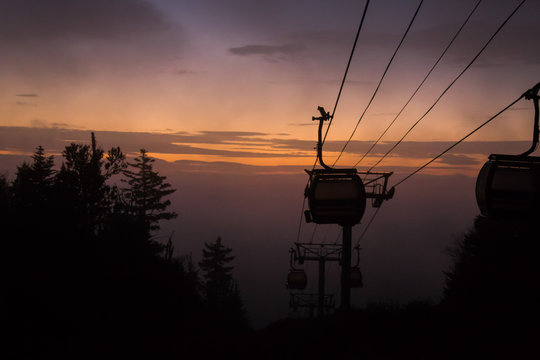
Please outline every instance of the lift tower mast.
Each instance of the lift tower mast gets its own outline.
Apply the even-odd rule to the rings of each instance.
[[[318,261],[318,306],[317,304],[318,314],[317,312],[319,318],[324,315],[326,294],[325,289],[326,263],[328,261],[333,261],[342,262],[342,246],[338,244],[327,244],[321,243],[317,244],[313,243],[299,243],[295,243],[296,249],[291,249],[291,262],[302,264],[306,261]]]

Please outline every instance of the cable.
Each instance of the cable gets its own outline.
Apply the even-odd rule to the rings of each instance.
[[[329,279],[330,267],[332,266],[332,262],[326,262],[325,277],[325,279]],[[326,281],[325,282],[325,288],[327,288]]]
[[[305,196],[303,200],[302,209],[300,215],[298,230],[297,235],[297,241],[295,242],[300,242],[300,238],[302,223],[304,212],[306,200]]]
[[[391,127],[402,113],[421,88],[436,67],[442,59],[448,50],[454,42],[476,10],[482,1],[483,0],[478,0],[478,1],[465,20],[453,37],[437,60],[433,65],[424,78],[410,97],[395,117],[375,142],[371,146],[362,157],[359,161],[355,163],[354,168],[369,154]]]
[[[363,26],[364,21],[367,11],[370,0],[367,0],[365,6],[363,14],[360,22],[349,58],[343,78],[341,84],[335,104],[331,115],[330,120],[328,125],[323,139],[322,144],[325,142],[328,132],[333,120],[340,98],[344,85],[348,72],[355,50],[358,41],[359,35]]]
[[[394,150],[416,126],[435,106],[446,93],[453,85],[470,67],[482,53],[487,47],[490,43],[505,25],[523,4],[527,0],[522,0],[522,1],[505,20],[494,33],[480,50],[468,64],[448,86],[430,107],[410,128],[402,137],[402,138],[395,143],[369,170],[367,171],[370,172],[374,168]]]
[[[315,236],[318,226],[318,224],[315,224],[313,230],[310,243],[311,244],[313,243]]]
[[[337,294],[340,294],[340,287],[341,281],[336,281],[333,287],[334,291],[330,293],[330,294],[334,296],[334,302],[337,297]],[[338,275],[333,277],[339,279],[339,265],[337,266],[333,266],[332,269],[334,273],[338,273],[336,274]]]
[[[386,75],[388,70],[407,35],[423,3],[423,0],[421,0],[407,28],[398,45],[385,69],[381,78],[370,100],[367,105],[356,124],[351,135],[344,145],[338,156],[334,162],[332,166],[334,166],[338,162],[346,147],[347,147],[355,133],[360,123],[375,97]]]
[[[461,139],[436,156],[425,164],[420,167],[404,178],[398,182],[392,187],[396,187],[420,171],[449,151],[462,142],[477,131],[486,125],[515,104],[525,96],[525,93],[518,98],[486,121],[470,132],[465,136]]]
[[[342,235],[343,229],[341,226],[340,229],[338,233],[338,236],[337,236],[335,241],[334,244],[337,244]]]
[[[355,247],[358,247],[361,241],[367,232],[374,220],[378,213],[381,208],[382,207],[378,207],[372,216],[361,235],[359,237],[356,243]]]

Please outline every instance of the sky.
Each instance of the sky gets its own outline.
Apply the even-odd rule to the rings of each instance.
[[[181,216],[163,228],[175,232],[177,252],[198,257],[203,244],[220,235],[236,254],[236,272],[251,316],[259,326],[286,314],[288,294],[283,287],[288,265],[288,249],[296,239],[306,177],[302,169],[312,167],[315,157],[317,105],[332,109],[365,5],[365,1],[169,0],[0,0],[0,171],[12,177],[16,167],[39,145],[57,157],[69,142],[88,142],[92,130],[103,148],[118,146],[132,156],[142,147],[159,160],[155,166],[178,189],[171,200]],[[366,286],[357,297],[356,304],[383,299],[411,299],[422,297],[437,299],[449,258],[442,253],[472,222],[478,212],[474,198],[474,184],[477,171],[490,153],[519,153],[528,148],[532,133],[532,103],[522,100],[472,137],[400,187],[394,199],[385,204],[369,232],[371,237],[362,249]],[[389,158],[381,164],[380,170],[394,171],[390,183],[394,183],[479,125],[540,81],[540,50],[535,35],[539,33],[540,0],[527,0],[474,63]],[[474,0],[426,0],[393,62],[377,94],[337,166],[354,165],[397,114],[478,1]],[[381,0],[370,2],[345,85],[324,149],[327,163],[334,161],[355,127],[420,1]],[[433,73],[374,151],[360,163],[360,170],[377,160],[421,116],[470,61],[520,1],[515,0],[483,1]],[[312,224],[302,224],[301,238],[333,241],[339,233],[337,226],[322,226],[314,232]],[[355,226],[354,233],[359,234],[373,210],[369,208],[361,225]],[[273,295],[260,298],[265,284]]]

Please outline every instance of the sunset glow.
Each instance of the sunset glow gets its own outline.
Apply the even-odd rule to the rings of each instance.
[[[179,216],[162,227],[163,238],[174,232],[175,252],[194,255],[196,265],[202,243],[221,235],[234,249],[241,288],[249,288],[244,297],[261,325],[284,314],[288,298],[282,282],[289,266],[288,249],[294,241],[332,241],[339,237],[339,228],[304,222],[306,173],[316,162],[318,105],[332,113],[365,3],[357,0],[330,1],[236,0],[183,1],[173,0],[0,0],[0,174],[12,182],[22,162],[29,162],[38,145],[55,158],[55,169],[61,168],[63,149],[71,143],[89,144],[93,132],[100,148],[120,147],[130,163],[144,148],[155,161],[155,167],[177,191],[171,195],[172,206]],[[388,184],[389,188],[440,154],[540,81],[540,49],[538,45],[540,1],[526,1],[501,29],[469,68],[465,68],[521,1],[517,0],[483,1],[430,76],[396,120],[399,113],[478,1],[425,0],[369,108],[365,110],[417,6],[419,0],[380,0],[371,2],[331,125],[325,122],[324,162],[337,168],[355,167],[362,173],[390,152],[374,171],[393,172]],[[532,100],[521,100],[477,132],[397,188],[394,198],[384,202],[381,213],[363,242],[372,282],[356,303],[398,298],[436,297],[441,290],[448,260],[444,252],[456,236],[465,233],[479,213],[474,190],[476,176],[490,154],[522,154],[531,144],[534,112]],[[356,242],[376,210],[370,204],[354,235]],[[368,154],[370,147],[395,119],[395,123]],[[392,146],[413,128],[397,148]]]
[[[144,32],[135,25],[121,25],[113,22],[102,24],[109,37],[92,28],[92,19],[63,27],[59,19],[45,32],[30,24],[20,31],[15,27],[33,21],[23,5],[14,6],[9,15],[19,18],[17,22],[2,22],[5,36],[0,42],[4,58],[0,74],[3,80],[0,90],[0,126],[53,127],[72,129],[145,132],[250,131],[288,134],[293,138],[316,141],[315,127],[297,125],[312,125],[311,117],[319,105],[332,107],[361,8],[360,3],[348,2],[333,6],[320,4],[306,8],[299,4],[289,4],[279,11],[273,6],[270,14],[249,4],[244,11],[250,18],[239,21],[242,15],[215,3],[223,12],[220,17],[193,4],[183,4],[162,0],[149,7],[150,13],[142,12],[141,1],[126,2],[125,16],[146,25]],[[536,2],[529,2],[512,20],[486,52],[415,131],[410,140],[453,140],[498,110],[534,84],[530,76],[537,66],[537,47],[530,47]],[[454,4],[436,2],[426,6],[405,45],[355,136],[359,140],[374,140],[395,115],[427,70],[471,6],[467,1]],[[342,140],[348,137],[367,101],[384,67],[383,59],[391,53],[414,7],[410,1],[374,4],[363,33],[328,140]],[[424,112],[515,5],[512,0],[482,5],[468,27],[385,139],[395,140]],[[479,136],[478,140],[522,140],[528,138],[529,116],[520,111],[507,113],[500,123]],[[313,28],[322,18],[326,19],[324,29]],[[280,23],[278,31],[269,24]],[[106,6],[104,2],[97,2],[94,7]],[[529,104],[519,104],[520,109],[527,109]]]

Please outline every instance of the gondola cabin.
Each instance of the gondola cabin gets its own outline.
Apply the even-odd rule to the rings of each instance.
[[[291,270],[288,275],[287,288],[289,289],[298,290],[302,290],[306,288],[307,284],[307,276],[304,270]]]
[[[476,197],[478,205],[482,214],[488,216],[518,216],[531,215],[540,213],[540,157],[536,157],[519,155],[504,155],[492,154],[479,172],[476,185]]]
[[[363,286],[363,277],[361,272],[359,268],[357,267],[353,267],[350,271],[350,280],[349,278],[351,288],[362,288]]]
[[[309,219],[318,224],[327,224],[354,225],[359,223],[364,213],[366,206],[366,192],[362,181],[355,169],[324,169],[320,170],[307,171],[310,177],[310,182],[306,190],[306,195],[308,199],[309,213]]]

